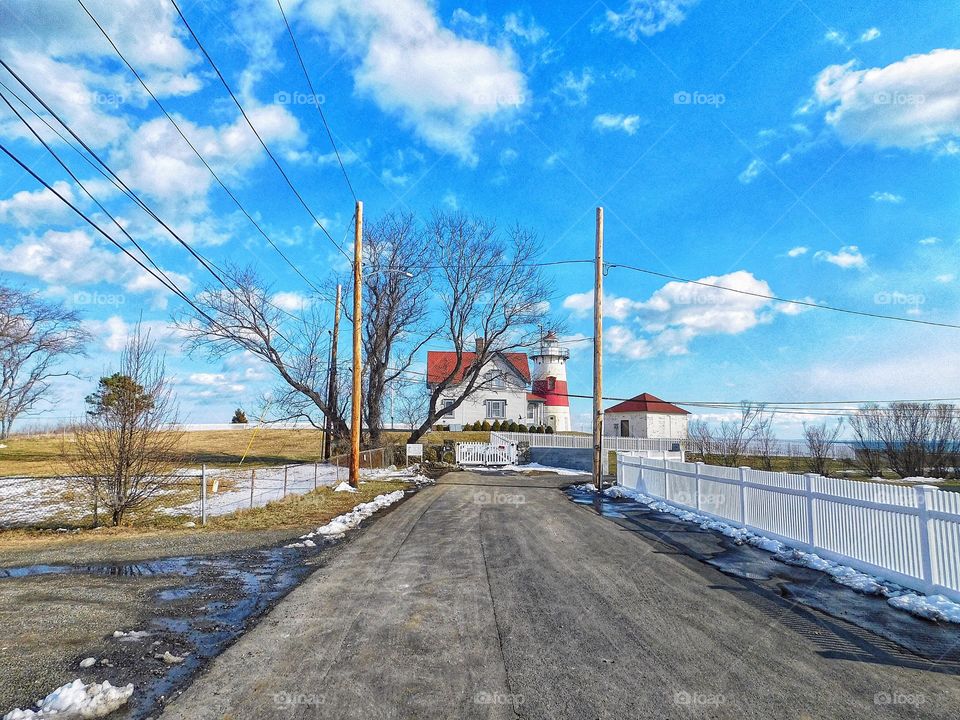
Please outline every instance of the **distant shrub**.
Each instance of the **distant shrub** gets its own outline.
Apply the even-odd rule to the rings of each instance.
[[[508,427],[508,431],[511,432],[518,432],[518,426],[516,422],[511,420],[509,423]]]
[[[527,431],[527,426],[523,424],[519,424],[518,426],[518,430],[517,431],[521,433],[526,433]]]
[[[495,431],[500,431],[501,429],[501,424],[499,420],[494,421],[494,422],[492,426],[492,430]]]
[[[554,428],[553,427],[548,425],[545,429],[545,433],[548,434],[554,434],[555,432]]]
[[[235,411],[231,420],[231,424],[248,424],[248,419],[245,413],[242,409],[238,408]]]
[[[489,431],[491,430],[491,426],[489,422],[485,420],[484,420],[482,424],[480,429],[483,431]]]

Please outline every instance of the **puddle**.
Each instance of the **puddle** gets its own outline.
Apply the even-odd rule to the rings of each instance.
[[[189,565],[190,558],[173,558],[169,559],[130,564],[110,564],[79,566],[71,565],[37,565],[14,568],[0,568],[0,579],[13,579],[47,575],[84,574],[118,577],[145,577],[168,574],[193,575],[197,571]]]

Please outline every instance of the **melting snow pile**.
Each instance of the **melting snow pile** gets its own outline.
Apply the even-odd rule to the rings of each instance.
[[[31,720],[35,718],[95,718],[105,716],[124,705],[132,695],[134,688],[132,684],[121,687],[114,687],[109,682],[84,684],[79,678],[70,683],[66,684],[55,690],[42,700],[37,701],[37,710],[27,710],[15,709],[3,716],[3,720]]]
[[[343,481],[334,488],[334,492],[348,492],[355,493],[359,491],[355,488],[353,488],[347,481]]]
[[[356,527],[364,520],[381,510],[403,499],[405,493],[402,489],[387,494],[379,495],[371,501],[357,505],[352,511],[336,517],[328,523],[301,537],[302,542],[294,543],[285,547],[313,547],[316,543],[311,539],[317,536],[332,538],[342,537],[349,530]]]
[[[482,472],[487,471],[491,472],[506,471],[511,471],[521,473],[532,471],[550,472],[558,475],[571,476],[589,474],[583,471],[573,470],[566,468],[547,466],[536,463],[523,464],[525,465],[485,466],[469,466],[470,472]]]
[[[829,574],[834,581],[866,594],[878,595],[887,599],[892,606],[931,620],[960,623],[960,604],[942,595],[923,595],[881,578],[861,572],[853,568],[821,557],[815,554],[791,548],[776,540],[758,534],[743,528],[738,528],[698,513],[682,509],[639,492],[618,485],[604,490],[607,497],[631,499],[641,503],[656,511],[672,514],[682,520],[699,524],[701,528],[720,532],[738,543],[747,544],[775,553],[775,558],[789,564],[806,567]],[[588,493],[595,489],[590,483],[577,486]]]

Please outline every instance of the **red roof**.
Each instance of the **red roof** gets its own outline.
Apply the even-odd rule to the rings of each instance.
[[[446,379],[456,366],[457,354],[453,351],[429,351],[427,355],[427,384],[438,383]],[[507,353],[496,353],[507,360],[526,382],[530,382],[530,374],[527,353],[505,352]],[[462,363],[459,371],[453,379],[454,384],[461,382],[465,373],[474,360],[477,354],[473,352],[462,352]]]
[[[620,403],[606,410],[605,413],[635,412],[645,412],[665,414],[680,414],[687,415],[691,413],[677,406],[662,400],[648,393],[643,393],[629,400]]]

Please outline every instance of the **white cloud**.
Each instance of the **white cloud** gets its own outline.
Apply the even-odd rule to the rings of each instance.
[[[271,299],[271,303],[278,308],[291,312],[301,311],[309,308],[312,303],[311,299],[297,292],[278,292],[273,295]]]
[[[834,44],[843,46],[847,44],[845,34],[835,29],[830,29],[825,33],[824,38],[827,41]]]
[[[926,246],[937,244],[942,240],[938,237],[934,236],[930,236],[921,239],[917,242],[921,245]]]
[[[749,184],[759,176],[763,168],[763,163],[758,159],[753,159],[743,171],[738,176],[739,182],[743,184]]]
[[[553,168],[561,161],[562,157],[562,153],[558,151],[551,154],[544,160],[544,166],[547,168]]]
[[[78,216],[56,195],[45,187],[34,191],[25,190],[17,192],[8,199],[0,200],[0,223],[10,223],[23,227],[32,227],[38,224],[59,224],[76,220]],[[66,199],[76,204],[71,184],[63,181],[53,182],[53,188]]]
[[[913,55],[884,67],[861,70],[855,69],[854,62],[826,67],[816,78],[814,92],[815,100],[828,109],[824,118],[846,144],[868,142],[880,147],[940,150],[942,145],[960,137],[960,84],[955,80],[960,74],[960,49],[938,49],[925,54]]]
[[[504,21],[504,30],[530,44],[537,44],[547,36],[547,31],[542,27],[538,25],[533,17],[526,18],[523,13],[519,13],[513,12],[506,15]]]
[[[798,306],[776,304],[763,296],[774,295],[768,283],[745,271],[737,271],[723,276],[707,276],[696,282],[670,281],[644,301],[612,296],[604,296],[604,316],[621,322],[605,331],[605,344],[612,353],[632,359],[640,359],[662,354],[675,355],[688,353],[691,341],[700,336],[740,334],[760,324],[770,322],[779,314],[795,315],[804,310]],[[563,302],[564,308],[579,316],[585,316],[592,312],[593,292],[587,292],[569,295]]]
[[[641,124],[641,119],[639,115],[611,114],[599,114],[594,117],[593,124],[594,129],[605,131],[620,131],[630,135],[634,135]]]
[[[879,29],[875,27],[871,27],[866,30],[861,34],[859,38],[859,42],[864,43],[870,42],[880,37],[881,33]]]
[[[821,260],[845,269],[865,269],[867,265],[866,259],[862,254],[858,247],[854,245],[841,247],[837,253],[833,253],[828,251],[818,251],[814,256],[817,260]]]
[[[584,68],[579,75],[571,71],[567,71],[561,75],[559,79],[554,85],[551,92],[561,98],[565,104],[572,106],[581,106],[586,104],[589,98],[588,90],[594,83],[595,79],[591,68]]]
[[[939,283],[951,283],[956,279],[956,275],[953,273],[948,273],[935,276],[935,281]]]
[[[871,194],[870,198],[876,202],[894,204],[899,204],[904,201],[904,197],[887,191],[876,191]]]
[[[493,47],[472,39],[461,37],[440,23],[434,5],[426,0],[396,0],[392,2],[357,3],[353,0],[312,0],[304,5],[303,11],[311,22],[329,35],[331,42],[341,50],[353,54],[359,61],[353,72],[355,85],[360,92],[371,97],[384,110],[397,116],[434,149],[452,153],[465,162],[475,163],[474,134],[478,128],[512,111],[524,102],[527,94],[526,78],[517,68],[517,57],[508,46]]]
[[[621,13],[608,9],[605,14],[605,22],[597,27],[610,29],[614,34],[636,42],[643,36],[650,37],[665,30],[672,25],[679,25],[686,17],[687,10],[696,4],[697,0],[628,0]]]
[[[119,352],[124,349],[135,327],[135,323],[129,323],[118,315],[112,315],[103,320],[84,320],[84,326],[98,341],[97,346],[109,352]],[[155,342],[160,350],[167,353],[179,353],[185,336],[179,329],[163,321],[154,321],[141,322],[141,330],[149,333],[151,340]]]
[[[453,191],[449,191],[442,197],[442,202],[449,210],[454,211],[458,210],[460,206],[458,196]]]
[[[787,252],[787,255],[792,258],[798,257],[803,255],[808,252],[809,248],[805,246],[798,246],[791,249]]]

